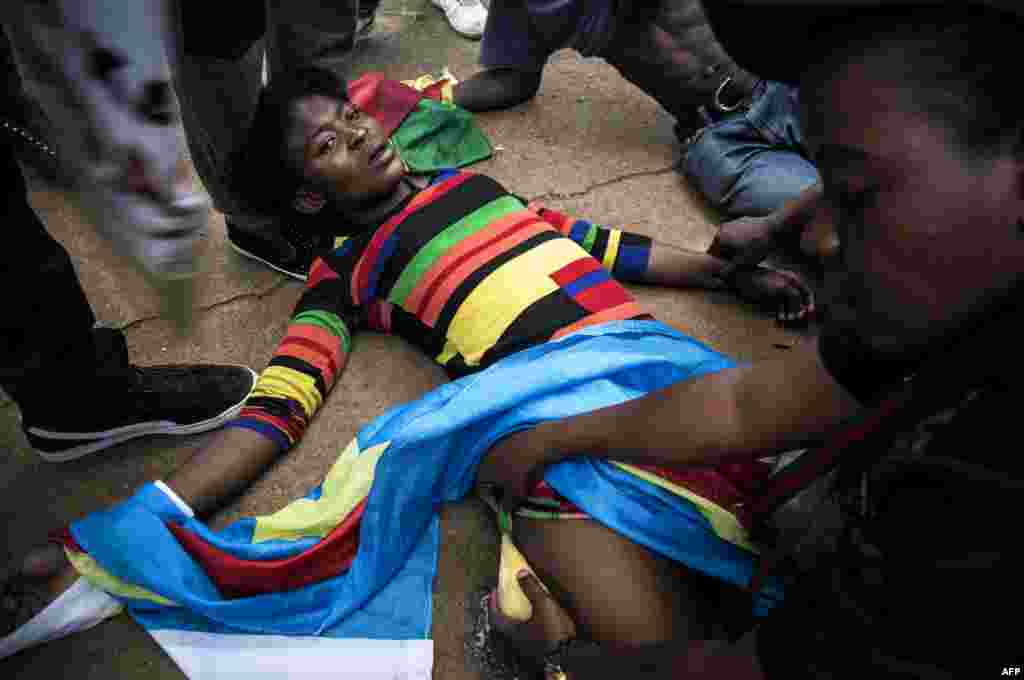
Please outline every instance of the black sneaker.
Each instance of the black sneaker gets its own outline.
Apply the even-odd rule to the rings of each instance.
[[[236,416],[255,385],[257,374],[247,367],[236,365],[168,365],[142,368],[127,364],[127,348],[120,333],[110,332],[108,365],[115,366],[123,360],[123,366],[109,371],[84,388],[82,398],[70,406],[57,403],[45,411],[22,413],[22,428],[30,444],[41,457],[52,462],[69,461],[132,439],[153,434],[178,435],[194,434],[217,428]]]
[[[277,271],[299,280],[305,281],[314,260],[323,253],[329,251],[332,240],[328,235],[299,230],[283,224],[280,229],[265,237],[256,236],[226,221],[228,244],[240,254],[260,262]]]

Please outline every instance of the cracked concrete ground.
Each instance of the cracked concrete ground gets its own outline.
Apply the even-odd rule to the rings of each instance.
[[[609,224],[622,224],[666,242],[704,250],[714,235],[716,219],[672,168],[679,152],[670,117],[605,63],[561,51],[548,64],[538,98],[512,110],[477,117],[497,150],[493,158],[473,169],[490,174],[524,197],[545,199],[552,207]],[[50,230],[70,251],[99,320],[125,327],[132,358],[139,364],[204,361],[242,363],[261,369],[281,336],[302,285],[239,257],[225,245],[222,216],[211,218],[206,269],[195,300],[195,327],[189,337],[179,337],[138,275],[109,252],[61,192],[37,186],[31,200]],[[40,540],[50,530],[127,495],[141,483],[167,474],[206,442],[207,437],[142,439],[68,464],[47,464],[33,455],[18,428],[16,407],[0,405],[0,518],[6,550],[18,554]],[[219,526],[241,516],[271,512],[316,484],[360,425],[390,406],[414,398],[444,380],[443,371],[397,338],[360,334],[347,370],[301,444],[215,520]],[[435,678],[469,680],[482,677],[466,660],[464,645],[469,623],[466,600],[496,578],[496,540],[491,517],[474,501],[443,510],[443,542],[434,608]],[[170,679],[183,677],[174,665],[130,618],[122,616],[83,634],[28,651],[0,663],[0,678],[75,677],[81,680],[120,678]],[[352,74],[377,69],[394,78],[409,78],[449,66],[457,77],[473,74],[479,44],[456,36],[428,0],[384,0],[373,36],[358,47]],[[633,287],[635,295],[665,321],[743,361],[775,355],[799,340],[801,334],[777,327],[770,318],[726,294]]]

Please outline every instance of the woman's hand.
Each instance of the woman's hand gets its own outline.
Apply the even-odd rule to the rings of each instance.
[[[772,308],[776,311],[778,320],[782,322],[795,322],[809,320],[815,311],[815,305],[812,291],[798,276],[790,272],[760,267],[750,270],[737,270],[732,276],[732,284],[737,293],[746,300],[762,306]]]
[[[501,440],[487,452],[477,471],[477,485],[497,487],[500,491],[496,496],[506,512],[512,512],[521,504],[535,484],[539,482],[547,465],[558,461],[558,457],[554,453],[550,433],[551,423],[542,423],[531,429],[515,433]]]

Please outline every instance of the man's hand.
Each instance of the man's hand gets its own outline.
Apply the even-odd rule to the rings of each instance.
[[[485,456],[478,469],[476,482],[480,486],[494,486],[501,492],[496,495],[506,512],[512,512],[524,501],[530,490],[541,480],[545,467],[559,459],[551,449],[550,423],[543,423],[533,428],[515,433],[499,441]]]
[[[725,222],[721,225],[718,235],[708,252],[712,255],[726,259],[732,259],[739,266],[754,266],[761,263],[779,247],[778,238],[779,225],[776,215],[743,217]]]

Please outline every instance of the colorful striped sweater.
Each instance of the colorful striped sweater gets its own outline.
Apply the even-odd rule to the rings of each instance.
[[[361,328],[400,335],[420,347],[456,378],[480,370],[515,352],[600,322],[649,317],[619,281],[642,281],[652,242],[646,237],[594,225],[541,207],[534,211],[488,176],[459,171],[443,173],[378,228],[336,240],[335,250],[315,261],[288,330],[242,412],[229,426],[256,430],[286,449],[297,443],[341,373],[351,348],[352,334]]]

